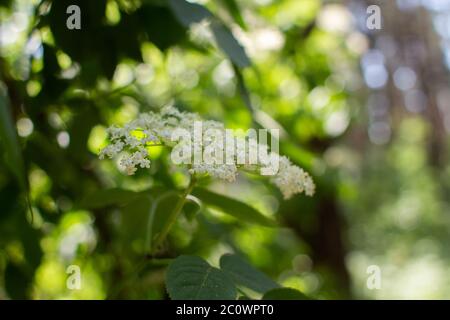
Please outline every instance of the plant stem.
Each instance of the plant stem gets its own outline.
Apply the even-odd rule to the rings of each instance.
[[[195,176],[192,174],[189,185],[180,197],[176,204],[174,210],[170,214],[167,224],[165,224],[163,228],[157,237],[154,243],[152,253],[164,240],[175,223],[178,217],[181,212],[184,205],[187,197],[192,191],[196,182]]]

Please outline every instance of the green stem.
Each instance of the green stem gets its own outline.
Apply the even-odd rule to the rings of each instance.
[[[196,182],[195,176],[191,176],[190,182],[188,186],[177,202],[174,209],[170,214],[167,225],[166,223],[163,228],[157,237],[154,243],[152,251],[153,253],[155,249],[159,247],[159,246],[164,240],[168,234],[175,223],[178,217],[181,212],[184,205],[187,197],[192,191]]]

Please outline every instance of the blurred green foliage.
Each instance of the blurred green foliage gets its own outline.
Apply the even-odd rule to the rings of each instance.
[[[420,136],[401,135],[385,153],[350,150],[341,140],[354,120],[358,126],[363,120],[357,107],[360,82],[357,65],[359,53],[348,46],[346,40],[353,31],[331,31],[317,24],[323,5],[321,0],[240,1],[128,0],[1,1],[0,14],[3,25],[17,29],[2,41],[0,54],[1,144],[0,201],[0,298],[69,299],[96,299],[113,298],[168,299],[165,283],[166,266],[180,255],[194,255],[204,258],[190,258],[197,268],[214,270],[213,283],[223,281],[222,276],[237,282],[239,296],[259,298],[270,289],[280,285],[294,289],[275,289],[266,294],[272,298],[346,298],[351,296],[351,283],[346,262],[360,285],[352,291],[361,297],[370,294],[363,291],[367,254],[379,255],[381,261],[408,249],[408,240],[417,236],[407,230],[419,222],[408,214],[398,216],[397,226],[402,232],[392,231],[391,214],[403,207],[402,201],[419,201],[428,211],[422,231],[447,237],[446,226],[438,217],[442,203],[435,199],[436,184],[424,168]],[[129,122],[140,112],[155,110],[173,101],[181,109],[198,112],[206,118],[222,120],[229,128],[281,128],[280,151],[312,173],[317,184],[317,194],[312,198],[300,196],[284,202],[278,191],[263,182],[241,175],[237,183],[230,185],[207,180],[192,192],[201,201],[188,204],[157,256],[147,256],[148,244],[163,223],[168,210],[162,204],[155,213],[151,205],[157,200],[173,206],[173,198],[160,199],[168,190],[176,193],[185,187],[188,178],[185,172],[171,164],[167,150],[154,148],[151,170],[140,170],[133,178],[123,175],[114,161],[98,161],[97,152],[107,144],[106,126]],[[66,29],[67,7],[75,3],[82,9],[81,30]],[[68,290],[66,268],[78,264],[82,272],[82,290]],[[230,275],[222,264],[226,253],[234,253],[244,258]],[[184,297],[176,282],[168,282],[168,294]],[[238,297],[234,285],[222,284],[229,289],[218,293]],[[399,246],[386,253],[381,242],[398,242]],[[346,256],[349,243],[354,248],[368,252]],[[349,239],[344,233],[349,223]],[[242,279],[232,278],[242,271]],[[151,216],[153,229],[147,228]],[[264,288],[250,286],[253,281]],[[278,227],[266,227],[277,221]]]

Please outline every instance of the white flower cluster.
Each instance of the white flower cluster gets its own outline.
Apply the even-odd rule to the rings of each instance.
[[[305,192],[306,195],[313,196],[315,189],[315,185],[309,174],[299,167],[292,164],[288,158],[284,156],[279,156],[279,172],[271,178],[271,182],[278,187],[281,191],[285,199],[287,199],[298,193]]]
[[[175,160],[174,153],[177,155],[175,163],[183,163],[188,165],[190,174],[205,174],[230,182],[235,181],[239,168],[256,173],[260,170],[262,175],[271,175],[270,181],[279,188],[286,199],[291,197],[295,194],[304,192],[308,195],[313,195],[315,186],[310,176],[302,169],[292,164],[288,158],[269,151],[267,145],[258,143],[255,137],[248,137],[235,136],[231,137],[232,143],[223,143],[230,140],[230,135],[222,123],[215,121],[202,121],[198,114],[186,112],[182,112],[171,106],[166,106],[158,113],[153,112],[143,113],[136,119],[127,124],[122,128],[113,126],[108,129],[111,144],[104,148],[99,154],[100,160],[106,157],[112,158],[121,153],[125,153],[120,162],[128,174],[134,174],[138,167],[149,168],[150,164],[148,149],[153,145],[160,145],[172,147],[172,160]],[[262,168],[275,163],[277,170],[270,174],[262,173]],[[197,124],[201,122],[200,130]]]
[[[197,114],[187,113],[182,113],[172,107],[164,107],[160,113],[149,112],[140,114],[138,118],[130,122],[123,127],[111,126],[107,130],[111,143],[100,151],[99,158],[104,159],[105,157],[112,158],[123,152],[127,152],[120,161],[120,165],[124,167],[127,174],[131,175],[135,173],[138,166],[142,168],[150,168],[150,162],[148,158],[148,147],[152,145],[162,145],[173,146],[174,142],[171,139],[173,131],[179,127],[188,128],[196,121],[200,119]]]

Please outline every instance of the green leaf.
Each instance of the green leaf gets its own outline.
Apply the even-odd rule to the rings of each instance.
[[[250,59],[248,57],[244,49],[241,45],[236,39],[228,28],[224,24],[217,20],[213,20],[211,23],[211,29],[218,45],[221,48],[234,64],[241,68],[247,67],[251,65]]]
[[[250,60],[245,52],[244,48],[240,44],[235,38],[229,29],[205,7],[196,3],[191,3],[184,0],[169,0],[169,5],[176,17],[184,27],[188,27],[194,23],[198,23],[205,19],[209,19],[211,22],[211,29],[218,46],[221,48],[234,64],[241,68],[245,68],[251,64]]]
[[[113,188],[111,189],[99,190],[87,196],[82,200],[81,205],[83,208],[90,209],[94,209],[106,207],[111,206],[117,206],[124,205],[136,199],[140,194],[136,192],[128,190],[117,188]]]
[[[150,41],[154,43],[159,49],[164,50],[182,41],[185,37],[186,31],[185,27],[180,24],[178,19],[174,15],[173,11],[166,7],[148,5],[144,5],[137,11],[140,18],[143,29],[145,30]],[[164,29],[164,33],[160,31]]]
[[[208,9],[201,5],[196,3],[191,3],[184,0],[169,0],[168,2],[170,7],[177,18],[183,26],[188,27],[194,23],[198,23],[205,19],[213,17],[212,13]]]
[[[229,254],[224,254],[220,259],[220,265],[221,269],[225,272],[232,278],[236,285],[245,287],[262,294],[272,289],[281,287],[275,282],[263,273],[252,266],[237,255]]]
[[[179,193],[175,191],[168,191],[154,198],[147,193],[142,193],[133,200],[124,206],[122,210],[121,231],[122,236],[126,245],[130,245],[130,243],[136,241],[139,245],[137,246],[139,253],[149,253],[151,249],[154,240],[168,221],[169,214],[173,209],[179,198]]]
[[[156,200],[152,206],[151,212],[148,218],[148,225],[147,229],[146,242],[150,249],[154,241],[161,231],[169,222],[169,218],[171,213],[174,209],[176,205],[180,198],[179,192],[173,191],[169,191],[159,196]]]
[[[22,215],[19,215],[18,220],[18,224],[15,230],[18,235],[19,233],[24,253],[24,255],[27,267],[27,272],[32,273],[38,268],[40,264],[42,259],[43,253],[42,249],[40,245],[40,241],[42,237],[41,231],[32,227],[26,220],[26,217]]]
[[[24,190],[26,190],[26,185],[27,185],[22,155],[16,131],[6,90],[0,82],[0,135],[5,153],[6,162]]]
[[[120,232],[124,245],[128,247],[133,246],[138,253],[145,253],[148,249],[146,239],[147,235],[148,221],[151,213],[153,200],[150,195],[142,195],[137,197],[131,202],[125,205],[121,210]]]
[[[10,298],[15,299],[25,299],[29,298],[28,293],[29,288],[32,282],[32,277],[24,270],[23,266],[17,265],[11,262],[8,263],[4,272],[5,280],[4,286]]]
[[[310,300],[312,299],[308,297],[301,292],[297,290],[290,288],[276,288],[265,293],[262,299],[263,300]]]
[[[166,187],[160,186],[154,186],[154,187],[138,192],[133,191],[119,188],[114,188],[99,190],[89,194],[83,198],[80,204],[81,207],[87,209],[95,209],[107,207],[112,206],[123,206],[137,199],[137,197],[143,196],[151,196],[160,194],[167,191]]]
[[[204,299],[213,300],[232,300],[236,299],[237,291],[232,281],[227,274],[220,270],[211,266],[205,261],[199,257],[182,255],[173,261],[168,268],[166,276],[166,282],[167,290],[171,298],[175,300],[200,300]]]
[[[206,204],[219,209],[225,213],[235,217],[239,220],[250,223],[257,224],[264,226],[271,227],[276,226],[276,222],[260,213],[259,211],[252,207],[240,201],[211,191],[200,187],[195,187],[192,194],[202,200]]]
[[[245,30],[247,29],[247,27],[244,20],[241,15],[239,6],[235,0],[222,0],[222,1],[227,9],[234,20],[239,26]]]
[[[233,64],[233,68],[237,80],[237,84],[240,95],[245,105],[251,114],[253,115],[254,111],[255,111],[252,103],[250,98],[250,94],[245,82],[243,75],[237,66]]]
[[[0,2],[0,7],[4,7],[7,8],[11,6],[12,0],[3,0],[1,1]]]
[[[201,209],[202,203],[201,205],[201,201],[197,198],[191,195],[186,196],[186,201],[183,207],[183,211],[186,217],[189,221],[192,221],[197,214],[198,214]]]

